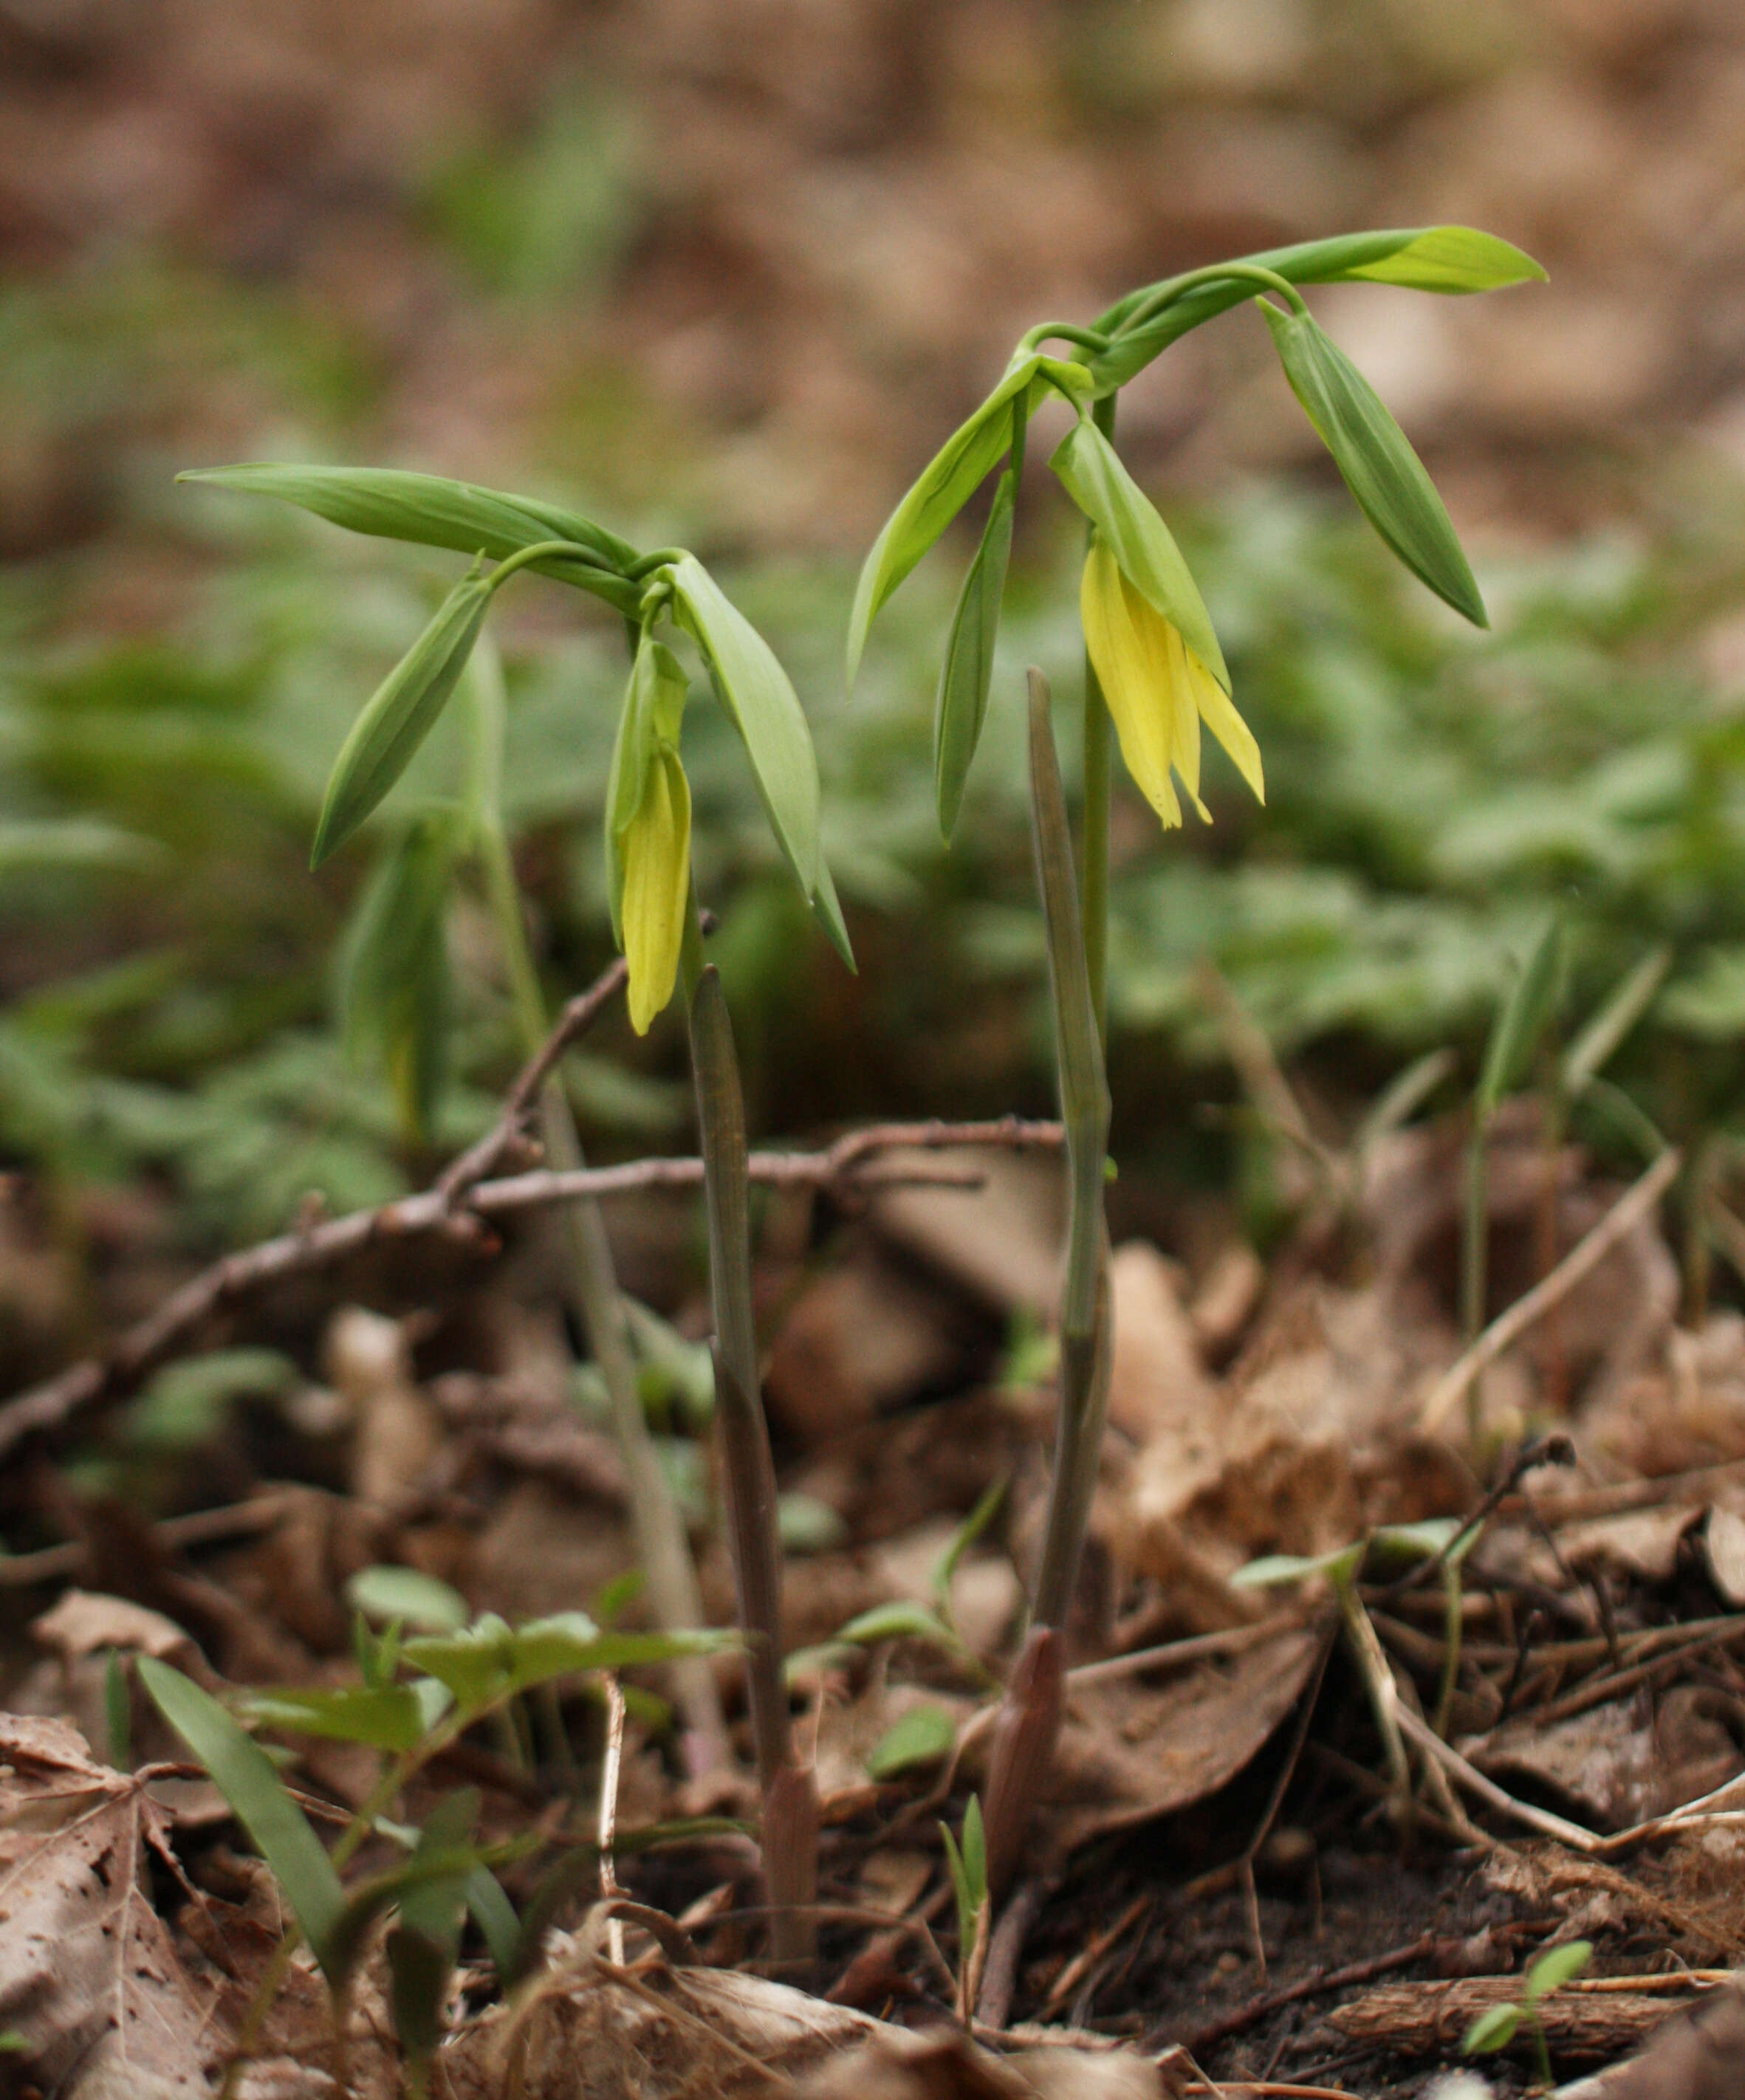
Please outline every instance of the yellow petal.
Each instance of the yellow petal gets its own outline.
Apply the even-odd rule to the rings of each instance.
[[[1172,752],[1173,764],[1203,821],[1211,823],[1211,816],[1199,794],[1200,760],[1199,714],[1192,698],[1194,691],[1190,667],[1200,660],[1188,650],[1180,632],[1172,623],[1162,622],[1165,629],[1170,674]],[[1143,599],[1137,601],[1146,613],[1153,611]],[[1124,585],[1130,597],[1137,597],[1129,585]]]
[[[691,804],[687,783],[675,751],[663,744],[648,774],[640,805],[621,836],[623,869],[622,917],[625,952],[629,966],[628,1005],[634,1030],[640,1035],[669,1002],[676,981],[689,888]]]
[[[1182,823],[1182,811],[1168,774],[1176,739],[1172,718],[1175,706],[1168,648],[1168,626],[1126,584],[1101,534],[1093,534],[1081,582],[1081,616],[1088,651],[1119,736],[1124,760],[1135,782],[1168,828]]]
[[[1199,714],[1227,753],[1262,805],[1266,801],[1261,758],[1257,742],[1227,695],[1196,654],[1183,646],[1190,688]]]

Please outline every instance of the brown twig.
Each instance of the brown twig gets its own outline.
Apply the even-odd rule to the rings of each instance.
[[[1184,2045],[1193,2054],[1199,2054],[1270,2018],[1275,2012],[1304,1999],[1365,1983],[1433,1955],[1437,1944],[1434,1935],[1426,1935],[1412,1943],[1382,1955],[1337,1969],[1317,1970],[1294,1984],[1265,1993],[1188,2036]],[[1164,2037],[1148,2037],[1141,2047],[1146,2054],[1164,2045]]]
[[[443,1232],[489,1248],[484,1220],[585,1197],[607,1197],[656,1189],[688,1189],[701,1186],[702,1162],[694,1158],[656,1158],[574,1172],[535,1171],[476,1184],[452,1201],[441,1186],[278,1237],[220,1260],[170,1295],[152,1313],[126,1330],[104,1356],[89,1358],[0,1405],[0,1461],[29,1440],[60,1432],[106,1401],[121,1396],[172,1356],[204,1320],[286,1278],[316,1271],[380,1242]],[[817,1153],[751,1154],[749,1178],[763,1185],[850,1189],[892,1185],[864,1172],[864,1163],[882,1150],[991,1147],[1058,1147],[1062,1140],[1060,1124],[1007,1117],[987,1123],[888,1124],[858,1130]],[[954,1171],[931,1172],[919,1165],[904,1171],[903,1180],[966,1185]]]
[[[566,1004],[542,1043],[519,1072],[492,1129],[452,1161],[432,1188],[452,1208],[477,1185],[486,1180],[519,1141],[524,1139],[538,1109],[544,1087],[565,1052],[585,1035],[627,981],[627,965],[621,958],[612,964],[590,988]]]

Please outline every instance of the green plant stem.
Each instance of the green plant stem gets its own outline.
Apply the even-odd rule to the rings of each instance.
[[[1300,290],[1287,277],[1263,266],[1236,261],[1208,266],[1185,274],[1160,285],[1130,314],[1124,317],[1114,333],[1116,338],[1129,333],[1155,319],[1180,298],[1204,285],[1222,281],[1249,280],[1261,290],[1272,290],[1283,298],[1293,314],[1305,314],[1308,309]]]
[[[1463,1206],[1460,1272],[1462,1343],[1469,1348],[1483,1329],[1487,1289],[1488,1196],[1488,1149],[1491,1118],[1483,1109],[1475,1105],[1466,1154]],[[1466,1398],[1468,1441],[1476,1449],[1482,1431],[1482,1381],[1475,1376],[1469,1386]]]
[[[704,960],[700,923],[693,888],[687,916],[680,964],[688,1013],[708,1226],[718,1425],[724,1467],[727,1526],[740,1627],[745,1637],[748,1697],[763,1808],[762,1846],[775,1952],[781,1960],[804,1959],[813,1949],[812,1925],[801,1908],[813,1902],[816,1883],[817,1810],[811,1776],[797,1764],[783,1669],[780,1544],[773,1461],[762,1402],[751,1279],[747,1142],[743,1098],[731,1023],[718,971]]]
[[[657,1624],[665,1631],[681,1631],[705,1623],[700,1590],[681,1515],[644,1418],[611,1248],[600,1206],[590,1198],[563,1207],[571,1255],[568,1282],[572,1307],[588,1335],[608,1396],[615,1433],[625,1463],[638,1555]],[[530,1056],[546,1038],[550,1021],[525,929],[521,898],[506,839],[493,816],[480,825],[484,878],[523,1044]],[[718,1689],[708,1660],[691,1657],[669,1664],[670,1682],[686,1727],[687,1758],[696,1771],[724,1770],[731,1762]],[[541,1113],[546,1161],[553,1168],[566,1171],[585,1165],[583,1151],[560,1079],[555,1073],[541,1097]]]
[[[1093,1011],[1100,1033],[1107,1041],[1110,816],[1112,780],[1112,721],[1088,648],[1085,658],[1085,692],[1080,901],[1084,942]],[[1112,441],[1115,420],[1115,396],[1111,394],[1093,404],[1093,421],[1103,435]]]

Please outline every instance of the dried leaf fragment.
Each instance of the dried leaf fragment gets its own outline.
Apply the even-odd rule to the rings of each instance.
[[[168,1853],[162,1816],[139,1780],[95,1763],[76,1728],[56,1719],[0,1714],[0,2027],[20,2030],[27,2048],[12,2063],[64,2100],[87,2100],[126,2093],[130,2100],[181,2100],[208,2093],[205,2067],[219,2040],[179,1961],[168,1931],[141,1886],[144,1844]]]

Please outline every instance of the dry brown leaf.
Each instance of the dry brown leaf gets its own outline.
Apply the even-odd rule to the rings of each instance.
[[[136,1652],[167,1661],[209,1684],[213,1681],[209,1667],[190,1636],[166,1616],[124,1599],[69,1588],[51,1609],[39,1616],[31,1625],[33,1638],[68,1663],[108,1649]]]
[[[765,1388],[774,1414],[804,1445],[810,1447],[838,1435],[847,1426],[895,1410],[926,1390],[942,1391],[952,1382],[961,1355],[952,1330],[962,1323],[949,1296],[905,1274],[872,1247],[862,1247],[843,1265],[826,1271],[802,1289],[788,1311],[771,1344]]]
[[[1745,1520],[1732,1510],[1717,1507],[1712,1509],[1702,1536],[1703,1558],[1716,1590],[1724,1603],[1735,1609],[1745,1607]]]
[[[557,1935],[553,1969],[515,2018],[515,2036],[524,2046],[524,2100],[623,2100],[626,2093],[653,2100],[758,2100],[771,2093],[788,2093],[793,2077],[883,2031],[881,2023],[864,2014],[749,1974],[698,1968],[669,1969],[628,1980],[595,1964],[586,1931],[572,1941]],[[444,2062],[457,2092],[497,2094],[511,2029],[510,2017],[498,2012],[463,2030],[444,2051]]]
[[[1071,1692],[1049,1792],[1054,1811],[1044,1816],[1048,1838],[1058,1850],[1069,1850],[1102,1835],[1191,1806],[1220,1789],[1258,1753],[1301,1696],[1314,1667],[1323,1634],[1316,1627],[1291,1625],[1226,1662],[1204,1663],[1181,1672],[1161,1686],[1133,1677],[1090,1685]]]
[[[188,2100],[208,2093],[205,2071],[218,2038],[177,1957],[170,1935],[141,1886],[147,1844],[170,1856],[161,1813],[139,1780],[95,1762],[78,1732],[58,1719],[0,1715],[0,2027],[16,2027],[26,2038],[26,2052],[11,2063],[66,2099]]]
[[[1725,1727],[1707,1710],[1706,1696],[1699,1688],[1678,1687],[1664,1696],[1651,1718],[1642,1718],[1633,1699],[1613,1701],[1548,1726],[1528,1714],[1460,1749],[1480,1769],[1504,1782],[1526,1780],[1557,1793],[1584,1820],[1602,1829],[1623,1829],[1663,1814],[1724,1784],[1740,1770],[1740,1758]]]
[[[1000,2058],[956,2032],[913,2033],[887,2026],[848,2054],[837,2058],[801,2080],[798,2100],[1157,2100],[1163,2089],[1158,2066],[1135,2054],[1111,2049],[1092,2036],[1080,2037],[1081,2045],[1027,2049]]]
[[[1115,1251],[1111,1266],[1115,1339],[1108,1412],[1110,1422],[1142,1445],[1165,1434],[1191,1441],[1195,1425],[1202,1424],[1216,1411],[1217,1383],[1204,1370],[1193,1323],[1183,1304],[1178,1270],[1152,1246],[1133,1241]]]

